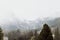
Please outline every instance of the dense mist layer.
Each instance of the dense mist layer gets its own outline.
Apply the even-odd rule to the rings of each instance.
[[[58,26],[59,28],[60,24],[60,18],[53,18],[55,19],[51,18],[44,18],[44,20],[40,19],[32,20],[25,20],[21,21],[23,20],[14,19],[13,21],[9,21],[9,20],[5,22],[2,24],[1,25],[1,26],[4,31],[8,31],[15,30],[19,29],[23,31],[36,29],[39,30],[41,30],[42,26],[42,25],[46,23],[47,24],[51,27],[57,27]]]

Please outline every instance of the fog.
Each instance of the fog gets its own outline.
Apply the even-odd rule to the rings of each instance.
[[[10,19],[12,20],[13,16],[15,18],[22,19],[31,20],[35,20],[37,18],[41,18],[42,19],[47,17],[51,17],[55,18],[56,17],[60,17],[60,4],[59,6],[60,2],[59,3],[60,0],[0,0],[0,18],[1,20]]]
[[[47,30],[44,30],[43,31],[41,34],[42,34],[41,38],[43,38],[45,40],[44,38],[46,38],[44,36],[45,32],[44,32],[45,31],[49,30],[50,31],[49,29],[50,26],[52,32],[52,35],[50,36],[54,37],[54,40],[58,40],[57,39],[59,40],[60,38],[60,32],[59,34],[60,30],[60,0],[0,0],[0,25],[1,29],[0,27],[0,33],[1,35],[0,36],[2,40],[4,37],[4,40],[31,40],[35,39],[36,40],[37,38],[40,40],[39,38],[38,38],[40,33],[42,29],[44,26],[43,27],[44,23],[47,28]],[[49,33],[46,32],[47,33],[46,35],[51,33],[51,32],[47,32]],[[47,40],[49,38],[49,34],[48,37],[46,37]],[[46,29],[45,27],[44,29]]]

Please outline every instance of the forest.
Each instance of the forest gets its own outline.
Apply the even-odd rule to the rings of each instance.
[[[44,24],[42,30],[41,28],[41,32],[40,30],[38,34],[38,30],[34,29],[36,30],[30,30],[25,32],[21,32],[19,29],[11,31],[6,34],[4,34],[2,28],[0,28],[0,40],[60,40],[60,36],[59,29],[57,26],[54,30],[55,31],[51,30],[51,28],[48,24]],[[4,39],[4,37],[5,36],[9,39]]]

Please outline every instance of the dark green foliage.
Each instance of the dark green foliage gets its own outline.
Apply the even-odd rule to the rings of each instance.
[[[0,30],[0,40],[3,40],[3,35],[1,27]]]
[[[42,32],[41,30],[39,37],[38,35],[38,40],[53,40],[53,39],[52,35],[51,30],[47,24],[44,24],[43,27]]]
[[[60,40],[60,36],[59,29],[58,26],[55,30],[55,35],[54,40]]]

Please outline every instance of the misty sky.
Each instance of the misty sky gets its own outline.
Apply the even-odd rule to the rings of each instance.
[[[0,0],[0,20],[4,20],[7,19],[12,20],[14,18],[22,19],[26,19],[31,20],[29,19],[33,20],[37,18],[41,18],[50,17],[60,17],[60,0]]]

